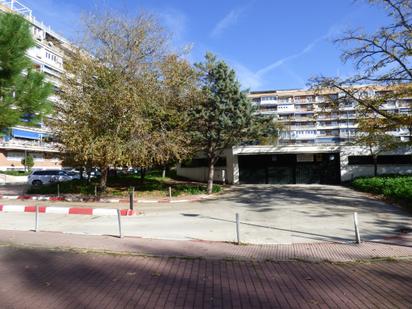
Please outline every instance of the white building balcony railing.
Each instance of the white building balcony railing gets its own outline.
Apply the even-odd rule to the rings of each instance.
[[[295,117],[291,119],[290,120],[290,121],[303,122],[314,122],[316,121],[314,117]]]
[[[15,139],[12,139],[8,141],[2,140],[0,142],[0,148],[9,149],[29,150],[46,151],[58,152],[59,150],[59,144],[57,143],[51,142],[35,141],[31,141]]]
[[[308,134],[304,135],[297,135],[292,137],[292,139],[301,140],[309,140],[316,139],[316,134]]]
[[[278,101],[276,100],[263,100],[262,102],[262,99],[259,103],[261,104],[259,105],[273,105],[278,103]]]
[[[298,126],[294,125],[296,126],[290,126],[290,130],[316,130],[316,126],[312,125],[311,126],[307,125]]]
[[[340,123],[339,126],[339,128],[357,128],[358,126],[358,124],[356,123]]]

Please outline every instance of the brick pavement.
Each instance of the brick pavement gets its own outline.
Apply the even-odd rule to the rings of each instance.
[[[249,261],[240,261],[123,256],[107,254],[85,254],[50,251],[43,249],[28,249],[8,247],[0,247],[0,308],[184,308],[394,308],[412,308],[412,261],[332,264],[328,263]]]
[[[35,232],[3,230],[0,233],[0,244],[11,244],[19,246],[41,247],[65,249],[76,248],[82,251],[109,252],[115,252],[124,254],[158,256],[177,257],[185,257],[215,259],[251,260],[262,261],[268,260],[277,261],[288,261],[293,260],[342,262],[376,258],[393,258],[408,257],[412,258],[412,246],[383,243],[365,242],[359,245],[352,243],[333,243],[329,242],[304,244],[278,245],[235,245],[230,243],[199,241],[158,240],[130,237],[120,239],[110,236],[97,236],[48,232]]]

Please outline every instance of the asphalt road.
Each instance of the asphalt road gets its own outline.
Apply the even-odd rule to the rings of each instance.
[[[269,244],[303,243],[325,241],[354,241],[353,212],[358,212],[361,236],[364,240],[376,240],[397,234],[400,228],[411,228],[411,215],[397,207],[369,198],[363,194],[343,187],[312,185],[298,186],[263,185],[235,186],[231,191],[222,195],[217,199],[199,202],[172,204],[138,204],[138,209],[143,210],[145,215],[137,217],[122,217],[123,231],[125,235],[164,239],[191,240],[236,241],[235,214],[239,212],[241,221],[240,230],[241,241],[246,243]],[[40,219],[40,229],[46,231],[57,231],[71,233],[81,233],[97,235],[118,235],[117,217],[98,216],[41,214]],[[0,213],[0,229],[31,230],[34,226],[34,215],[29,213]],[[9,201],[6,203],[33,205],[32,201]],[[58,203],[58,205],[78,205],[78,203]],[[107,208],[115,205],[106,204]],[[94,204],[87,204],[90,208]]]

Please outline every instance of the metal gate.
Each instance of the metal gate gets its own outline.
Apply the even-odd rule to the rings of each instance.
[[[340,184],[340,165],[338,153],[318,153],[316,154],[306,154],[302,155],[298,154],[254,155],[244,155],[238,157],[239,167],[239,177],[240,183],[261,184],[309,184],[313,183],[326,184]]]

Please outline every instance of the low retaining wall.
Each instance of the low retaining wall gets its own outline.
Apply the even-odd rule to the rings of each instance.
[[[206,167],[177,167],[177,175],[183,177],[197,181],[203,182],[207,182],[208,178],[208,168]],[[224,183],[226,182],[226,167],[216,167],[214,173],[214,181]]]

